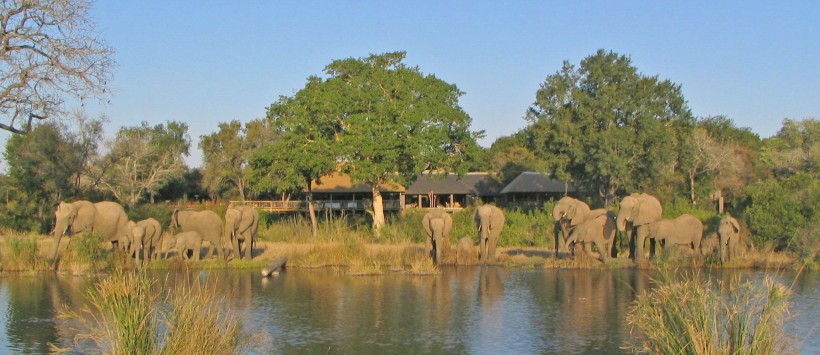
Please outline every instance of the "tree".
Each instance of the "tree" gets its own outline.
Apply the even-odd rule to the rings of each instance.
[[[101,186],[111,192],[117,200],[132,206],[148,196],[152,202],[154,197],[163,186],[171,180],[182,176],[186,169],[183,158],[188,155],[190,140],[187,136],[187,124],[171,121],[167,125],[159,124],[152,127],[146,122],[142,122],[141,126],[121,128],[111,145],[110,151],[98,165],[97,173]]]
[[[687,148],[694,121],[684,99],[679,86],[670,81],[641,75],[626,56],[601,50],[581,61],[578,69],[565,61],[561,70],[547,77],[536,94],[536,100],[527,117],[532,138],[532,151],[549,162],[551,170],[561,179],[569,178],[586,190],[597,192],[607,206],[611,204],[617,194],[667,185],[689,157]]]
[[[548,164],[529,150],[529,146],[527,138],[527,132],[522,131],[510,136],[500,137],[494,142],[490,149],[492,156],[491,166],[497,177],[499,184],[503,187],[511,182],[523,172],[528,171],[534,171],[545,172],[548,168]]]
[[[111,70],[114,65],[113,49],[97,37],[94,26],[89,17],[90,0],[4,0],[0,22],[0,41],[0,112],[8,123],[0,123],[0,128],[16,133],[25,133],[33,129],[32,120],[55,116],[62,111],[63,95],[83,100],[90,96],[100,97],[105,94],[107,82],[111,77]]]
[[[781,128],[776,135],[764,141],[763,152],[763,159],[774,174],[781,179],[802,172],[806,172],[816,177],[820,168],[820,121],[813,118],[800,120],[785,119]]]
[[[28,222],[14,223],[18,228],[26,224],[30,226],[37,224],[41,227],[45,226],[46,220],[53,217],[45,212],[62,199],[76,197],[77,189],[74,182],[81,173],[81,158],[79,146],[66,131],[53,122],[46,122],[37,126],[27,135],[13,135],[6,145],[5,156],[8,166],[8,174],[12,187],[12,194],[18,207],[27,206],[34,209],[23,212],[29,214]]]
[[[336,92],[320,78],[313,76],[308,79],[304,88],[291,97],[282,97],[268,108],[267,119],[277,139],[255,151],[251,159],[251,176],[257,189],[268,190],[275,190],[281,193],[292,191],[304,191],[314,238],[318,235],[318,223],[314,207],[311,182],[334,171],[338,167],[336,144],[340,131],[337,117],[339,110],[335,108],[333,101]]]
[[[339,156],[344,163],[342,170],[349,175],[354,183],[359,182],[369,185],[373,196],[373,228],[377,231],[385,224],[382,199],[380,188],[386,184],[407,185],[425,170],[464,173],[466,169],[466,162],[479,149],[476,141],[484,132],[469,132],[471,119],[458,104],[458,98],[463,94],[455,85],[447,83],[433,75],[425,75],[416,67],[409,67],[402,63],[406,52],[393,52],[356,59],[351,58],[333,61],[325,70],[330,77],[326,82],[339,91],[337,95],[328,98],[328,103],[339,102],[332,107],[340,109],[335,116],[341,133],[337,142]]]
[[[235,120],[230,122],[219,124],[219,131],[209,135],[201,136],[199,147],[203,150],[204,160],[204,168],[203,175],[210,196],[216,196],[227,187],[235,188],[241,201],[246,199],[247,183],[247,173],[246,169],[251,153],[270,140],[272,131],[266,128],[264,121],[258,120],[249,122],[243,127],[239,121]]]

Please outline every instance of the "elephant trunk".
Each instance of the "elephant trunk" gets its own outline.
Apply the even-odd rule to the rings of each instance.
[[[62,224],[59,220],[55,227],[54,234],[52,249],[50,253],[50,260],[55,264],[56,264],[58,249],[59,251],[59,245],[63,236],[67,233],[68,229],[68,224],[64,222]]]
[[[619,214],[616,219],[617,230],[622,232],[626,230],[626,225],[628,221],[629,216],[625,214]]]

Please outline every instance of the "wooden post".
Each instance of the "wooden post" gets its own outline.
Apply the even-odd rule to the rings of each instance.
[[[282,256],[274,261],[271,265],[261,270],[263,277],[268,277],[275,273],[278,273],[279,270],[284,268],[287,261],[287,256]]]

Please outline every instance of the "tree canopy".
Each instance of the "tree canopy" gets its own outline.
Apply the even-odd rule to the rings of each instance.
[[[248,160],[254,151],[271,140],[272,131],[267,128],[265,122],[260,120],[250,121],[243,126],[237,119],[233,121],[219,124],[219,130],[211,134],[201,136],[199,146],[203,151],[204,165],[203,177],[209,194],[213,197],[217,197],[230,188],[241,200],[245,200],[248,189]]]
[[[547,77],[536,94],[536,100],[527,117],[532,137],[532,151],[547,161],[553,173],[591,192],[597,192],[607,205],[613,201],[614,197],[627,191],[640,191],[668,182],[688,159],[686,146],[692,133],[693,118],[682,95],[680,86],[670,81],[640,74],[628,57],[611,52],[601,50],[583,60],[578,68],[566,61],[561,70]]]
[[[16,133],[24,133],[33,129],[32,120],[52,117],[61,112],[65,96],[81,99],[103,96],[106,91],[107,82],[112,76],[111,70],[114,65],[113,49],[99,38],[89,17],[90,0],[4,0],[0,17],[0,113],[6,123],[0,123],[0,128]]]

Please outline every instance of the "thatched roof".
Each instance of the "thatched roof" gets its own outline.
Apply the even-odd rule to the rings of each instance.
[[[560,180],[551,178],[546,174],[535,172],[523,172],[505,187],[501,190],[501,194],[516,193],[555,193],[574,192],[575,188]]]
[[[440,175],[432,174],[425,172],[417,178],[418,179],[407,188],[406,194],[411,195],[424,195],[432,192],[436,194],[458,194],[482,196],[492,196],[497,195],[498,191],[497,187],[493,185],[489,174],[485,173],[467,173],[460,180],[457,174]]]
[[[318,183],[314,180],[311,184],[312,191],[315,193],[370,193],[371,189],[369,185],[365,184],[361,184],[353,185],[349,175],[337,172],[324,176],[320,178]],[[394,185],[382,184],[380,187],[380,191],[385,192],[404,192],[405,188],[399,185]]]

